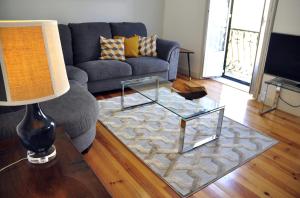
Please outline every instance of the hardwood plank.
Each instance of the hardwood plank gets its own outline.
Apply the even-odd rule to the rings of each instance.
[[[114,197],[150,197],[145,191],[143,187],[129,175],[125,168],[120,165],[117,160],[110,155],[108,150],[101,144],[97,141],[94,142],[93,148],[87,156],[86,154],[85,160],[91,162],[91,168],[96,174],[108,190],[112,195]],[[95,156],[99,156],[100,153],[102,158]],[[97,164],[97,166],[93,166],[92,164]]]
[[[257,192],[247,186],[246,188],[244,184],[237,179],[239,177],[237,173],[235,172],[232,173],[225,176],[221,179],[215,182],[216,187],[217,186],[232,197],[239,197],[252,198],[259,197]],[[234,191],[230,190],[232,189],[236,189]]]
[[[290,194],[294,195],[296,197],[300,197],[300,184],[297,177],[292,174],[292,173],[284,171],[284,169],[283,169],[275,163],[271,163],[273,162],[267,158],[263,157],[265,156],[259,156],[261,157],[255,159],[246,165],[245,167],[264,177],[264,178],[269,180],[279,188],[281,187]],[[268,166],[268,169],[263,168]]]
[[[197,85],[202,85],[206,87],[209,96],[226,104],[225,116],[273,137],[281,142],[249,162],[200,191],[190,196],[194,198],[211,197],[215,198],[237,197],[300,197],[300,118],[281,111],[276,111],[261,117],[258,112],[261,104],[256,101],[252,100],[249,94],[212,80],[194,80],[189,83]],[[176,193],[164,182],[148,168],[136,157],[104,127],[100,123],[97,126],[97,136],[93,146],[88,154],[85,155],[85,159],[108,190],[115,197],[179,197]],[[113,97],[120,96],[120,91],[114,91],[95,96],[100,100]],[[181,76],[174,82],[177,89],[181,89],[188,78]],[[132,93],[132,91],[127,91],[127,93]]]
[[[99,122],[97,125],[97,129],[103,133],[97,133],[96,139],[94,148],[84,157],[88,161],[94,161],[90,165],[97,175],[99,174],[100,179],[108,189],[111,192],[122,192],[123,187],[127,188],[127,183],[131,183],[134,181],[139,181],[137,186],[136,182],[135,184],[130,186],[130,190],[134,190],[125,197],[133,197],[161,197],[159,196],[168,197],[179,197],[170,187],[157,176],[148,168],[133,154],[119,141],[102,125]],[[105,162],[110,169],[116,168],[107,175],[102,175],[102,168],[97,165],[103,160],[97,153],[98,152],[105,156]],[[114,196],[119,197],[119,193]],[[97,149],[97,152],[93,153],[96,149]],[[95,161],[97,158],[99,162]]]
[[[195,198],[198,197],[205,197],[210,198],[208,197],[221,198],[230,198],[230,196],[225,192],[217,186],[214,184],[209,185],[207,188],[206,188],[198,192],[191,196]]]
[[[250,183],[255,184],[256,188],[254,192],[258,190],[266,195],[266,197],[286,197],[284,198],[293,197],[297,197],[290,194],[285,188],[284,190],[284,186],[280,186],[275,184],[274,181],[269,178],[265,178],[264,175],[261,174],[254,171],[248,167],[246,166],[244,166],[240,168],[244,171],[242,172],[238,172],[238,175],[243,178],[247,179]]]

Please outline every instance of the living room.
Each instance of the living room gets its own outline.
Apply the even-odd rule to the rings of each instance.
[[[300,197],[300,54],[300,25],[299,18],[300,2],[296,0],[187,0],[101,0],[71,1],[65,0],[39,1],[0,0],[0,197]],[[255,28],[251,28],[251,24],[256,24]]]

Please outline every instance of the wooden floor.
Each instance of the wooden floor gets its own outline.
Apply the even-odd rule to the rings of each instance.
[[[262,118],[258,113],[259,103],[252,100],[247,93],[232,88],[211,80],[193,80],[193,83],[204,85],[207,89],[210,96],[225,103],[226,105],[225,116],[233,119],[247,126],[254,128],[267,134],[281,142],[249,162],[200,191],[191,196],[195,198],[209,197],[232,198],[241,197],[245,198],[262,197],[278,197],[283,198],[296,197],[300,197],[300,118],[283,112],[277,111],[266,115]],[[113,197],[131,198],[138,197],[178,197],[178,195],[132,154],[99,123],[97,126],[97,135],[92,148],[89,153],[85,155],[85,159]],[[97,99],[103,99],[120,95],[118,91],[98,96]],[[180,87],[185,81],[182,76],[175,83]]]

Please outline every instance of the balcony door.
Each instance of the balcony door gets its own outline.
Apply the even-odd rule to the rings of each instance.
[[[263,19],[265,4],[265,0],[210,0],[209,9],[206,41],[203,72],[203,77],[219,77],[221,76],[238,82],[243,84],[250,85],[256,59]]]

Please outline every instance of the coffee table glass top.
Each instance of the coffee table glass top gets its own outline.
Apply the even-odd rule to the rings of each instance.
[[[218,110],[224,108],[224,105],[220,105],[219,103],[212,99],[207,96],[199,99],[191,100],[187,100],[176,92],[176,90],[172,87],[172,83],[161,78],[157,77],[146,77],[148,78],[137,79],[135,80],[123,81],[122,84],[125,88],[127,87],[133,90],[142,95],[151,101],[165,108],[174,113],[183,119],[190,119],[197,116],[213,112]]]

